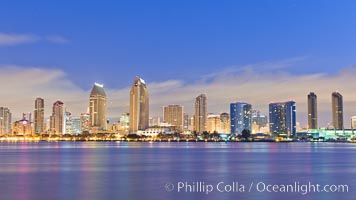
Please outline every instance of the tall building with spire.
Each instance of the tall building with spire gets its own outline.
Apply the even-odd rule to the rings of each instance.
[[[44,117],[44,99],[39,97],[35,99],[34,121],[34,128],[35,134],[39,134],[43,132],[44,132],[45,128]]]
[[[308,96],[308,129],[318,129],[318,125],[317,110],[317,96],[314,92],[310,92],[310,94]]]
[[[144,80],[137,76],[136,76],[133,84],[130,91],[130,133],[135,133],[139,130],[144,130],[148,128],[149,126],[149,95],[148,90],[146,84]]]
[[[65,110],[64,103],[60,101],[56,101],[53,105],[52,110],[52,115],[50,118],[50,129],[51,133],[58,134],[56,135],[61,135],[65,133],[65,120],[64,116],[65,114]]]
[[[207,116],[208,112],[207,105],[207,98],[205,94],[200,94],[202,95],[197,96],[195,100],[195,122],[195,126],[194,130],[198,133],[203,133],[205,130],[206,132],[207,120]]]
[[[335,129],[343,129],[343,97],[340,93],[336,92],[333,92],[332,95],[332,113],[333,125]]]
[[[99,130],[107,130],[107,97],[102,84],[95,83],[90,94],[89,103],[90,126],[92,130],[98,131]]]

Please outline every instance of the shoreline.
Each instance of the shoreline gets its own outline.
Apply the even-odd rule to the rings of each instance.
[[[132,139],[51,139],[39,139],[9,138],[3,139],[5,138],[0,138],[0,143],[11,143],[24,142],[28,143],[39,142],[90,142],[124,142],[131,143],[129,142],[150,143],[204,143],[257,143],[310,143],[356,143],[356,141],[342,141],[344,140],[336,141],[309,141],[305,140],[297,141],[284,140],[286,141],[264,140],[247,141],[223,140],[187,140],[165,139],[148,140]]]

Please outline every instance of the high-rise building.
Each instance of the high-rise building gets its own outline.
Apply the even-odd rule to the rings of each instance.
[[[138,130],[144,130],[148,128],[149,126],[149,95],[148,90],[146,84],[144,80],[137,76],[136,76],[133,84],[130,91],[130,133],[137,133]]]
[[[60,101],[56,101],[53,105],[52,111],[52,115],[50,118],[50,129],[51,133],[57,134],[57,135],[61,134],[61,135],[65,133],[65,110],[64,103]]]
[[[45,99],[37,97],[35,101],[34,119],[34,130],[35,134],[39,134],[44,132],[45,128],[44,117],[44,100]]]
[[[294,136],[296,133],[296,103],[293,101],[288,101],[287,102],[269,103],[269,108],[270,132],[273,134],[277,134],[281,136],[288,136],[286,137]]]
[[[10,111],[9,108],[1,107],[0,108],[0,135],[9,134],[11,133],[11,130],[12,116]]]
[[[207,117],[207,126],[206,131],[210,133],[221,133],[221,122],[220,115],[209,114]]]
[[[343,98],[341,94],[337,92],[333,92],[332,95],[332,111],[333,125],[335,129],[343,129]]]
[[[188,130],[190,131],[194,131],[195,129],[195,115],[193,115],[193,116],[189,118],[188,123]]]
[[[231,133],[230,117],[231,116],[227,113],[222,113],[220,114],[221,126],[221,133],[223,133],[227,134]]]
[[[207,105],[207,98],[205,94],[200,94],[202,95],[197,96],[195,100],[195,110],[194,121],[195,119],[194,127],[196,132],[199,133],[204,133],[202,132],[206,131],[206,126],[208,110]]]
[[[184,114],[183,110],[183,106],[179,105],[168,105],[163,108],[164,120],[164,122],[169,124],[173,126],[176,131],[181,132],[183,131],[184,121],[184,119],[183,114]]]
[[[90,127],[95,131],[103,130],[107,130],[107,97],[102,84],[95,83],[90,94],[89,105],[90,123]]]
[[[189,129],[189,123],[190,119],[188,114],[186,113],[184,113],[183,116],[184,119],[183,126],[184,131],[188,131]]]
[[[120,125],[119,129],[123,131],[128,131],[130,126],[130,114],[128,113],[124,113],[120,116],[119,127]]]
[[[83,133],[83,131],[89,131],[90,127],[90,114],[88,113],[82,113],[80,117],[80,133]]]
[[[310,92],[308,95],[308,129],[318,129],[318,125],[317,110],[317,96],[314,92]]]
[[[77,135],[81,133],[80,129],[81,123],[81,118],[76,116],[75,118],[74,115],[71,119],[71,134],[73,134]]]
[[[252,108],[251,104],[241,102],[237,102],[235,103],[231,103],[230,106],[230,113],[231,129],[231,133],[236,135],[240,135],[244,129],[247,130],[252,131],[252,126],[251,128],[252,123],[251,114]]]
[[[72,115],[71,113],[66,111],[64,117],[65,128],[65,132],[62,134],[72,134]]]
[[[356,129],[356,116],[352,116],[351,119],[351,129]]]

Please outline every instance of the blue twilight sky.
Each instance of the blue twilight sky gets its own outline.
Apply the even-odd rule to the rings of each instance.
[[[355,99],[346,87],[350,87],[343,77],[353,72],[356,58],[356,1],[348,0],[341,1],[333,0],[250,0],[212,1],[208,0],[150,1],[47,1],[29,1],[3,0],[0,4],[0,72],[8,78],[14,75],[9,84],[18,86],[17,82],[26,83],[53,73],[55,78],[47,80],[51,83],[60,80],[67,83],[62,88],[73,86],[79,91],[88,92],[95,81],[103,83],[112,96],[125,94],[136,74],[142,76],[148,84],[152,83],[152,115],[160,115],[162,105],[177,103],[185,105],[187,111],[191,112],[194,99],[199,93],[207,93],[211,98],[212,112],[228,111],[228,106],[224,107],[226,103],[237,100],[250,100],[259,109],[267,113],[268,100],[279,101],[293,99],[299,100],[295,96],[282,93],[276,98],[270,93],[271,99],[258,98],[259,91],[250,97],[245,99],[243,92],[252,92],[247,83],[253,84],[257,81],[274,79],[272,74],[279,73],[273,91],[283,86],[285,77],[301,80],[295,84],[311,85],[310,90],[317,91],[318,77],[326,84],[331,83],[330,91],[325,88],[319,91],[326,97],[320,97],[321,112],[330,113],[331,92],[335,90],[344,91],[345,104],[349,102],[349,113],[345,118],[355,114],[351,113],[356,106],[351,102]],[[223,106],[218,103],[218,98],[214,92],[223,83],[218,77],[233,79],[228,83],[236,86],[236,95],[233,89],[226,92],[236,96],[227,96]],[[127,97],[112,97],[113,118],[127,110]],[[175,88],[190,94],[190,106],[187,98],[159,101],[158,95],[172,96]],[[56,97],[66,99],[74,113],[80,113],[75,106],[77,97]],[[305,102],[298,102],[301,106],[299,121],[305,122]],[[23,77],[40,71],[43,76],[35,74],[26,80],[17,80],[16,74],[22,73]],[[163,94],[157,91],[167,85],[172,89]],[[16,106],[3,100],[3,106],[11,107],[18,112]],[[304,95],[300,100],[304,101],[308,92],[306,88],[297,95]],[[36,90],[31,98],[47,95]],[[322,120],[324,126],[330,121],[331,115]],[[304,77],[313,77],[314,82],[305,82]],[[263,82],[255,88],[265,90]],[[201,86],[200,91],[190,86]],[[31,102],[27,106],[30,111],[33,106]],[[251,74],[260,76],[253,78],[248,78]],[[240,91],[239,85],[244,85],[244,90]],[[48,83],[43,80],[39,85]],[[14,90],[23,90],[12,86]],[[240,80],[235,85],[233,80]],[[287,83],[285,88],[291,88]],[[346,74],[343,69],[349,70]]]

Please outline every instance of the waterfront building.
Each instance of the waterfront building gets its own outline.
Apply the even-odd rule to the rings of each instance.
[[[52,110],[52,115],[50,118],[50,129],[51,133],[55,134],[59,134],[61,135],[65,133],[65,120],[64,116],[65,114],[65,110],[64,103],[60,101],[56,101],[53,105]]]
[[[81,128],[81,118],[76,116],[72,116],[71,119],[71,123],[70,134],[72,134],[77,135],[81,133],[80,126]]]
[[[133,84],[130,91],[130,133],[137,133],[138,130],[144,130],[148,128],[149,126],[149,95],[148,90],[146,84],[144,80],[137,76],[136,76]]]
[[[190,131],[194,131],[195,129],[195,115],[193,115],[193,116],[189,118],[188,125],[188,130]]]
[[[94,132],[99,131],[107,130],[107,97],[102,84],[95,83],[90,94],[89,103],[89,111],[90,119],[89,121],[90,127]]]
[[[44,132],[45,130],[44,112],[44,99],[39,97],[35,99],[34,121],[34,133],[36,134],[40,134]]]
[[[124,113],[120,116],[119,123],[119,130],[126,131],[128,131],[130,126],[130,114],[128,113]]]
[[[317,108],[317,96],[314,92],[310,92],[308,95],[308,129],[318,129],[318,125]]]
[[[65,111],[64,117],[65,131],[63,134],[72,134],[72,114],[69,112]]]
[[[332,117],[333,127],[336,129],[343,129],[343,97],[340,93],[336,92],[333,92],[332,95]]]
[[[157,127],[151,127],[145,130],[141,130],[137,131],[137,134],[140,135],[152,137],[155,137],[159,135],[159,134],[166,135],[172,135],[173,133],[173,131],[171,127],[159,126]]]
[[[11,133],[11,130],[12,116],[9,108],[4,107],[0,107],[0,135],[3,135]]]
[[[189,130],[189,126],[190,120],[189,115],[186,113],[185,112],[183,116],[184,120],[183,125],[183,129],[184,131],[188,131]]]
[[[207,98],[205,94],[202,94],[195,98],[195,112],[194,119],[195,117],[194,130],[198,133],[202,133],[207,130],[206,129],[207,115],[208,111],[207,104]]]
[[[240,135],[241,135],[243,130],[247,130],[251,131],[252,129],[252,120],[251,116],[252,112],[252,108],[251,104],[246,103],[242,102],[237,102],[235,103],[231,103],[230,106],[230,112],[231,130],[231,134]]]
[[[89,131],[90,127],[90,114],[88,113],[82,113],[80,117],[80,133],[83,133],[85,131]]]
[[[221,133],[221,122],[220,115],[209,114],[207,117],[207,127],[206,131],[209,133]]]
[[[277,134],[280,136],[285,136],[290,137],[295,135],[296,131],[296,103],[293,101],[288,101],[287,102],[269,103],[269,108],[270,132],[273,134]]]
[[[351,129],[356,129],[356,116],[352,116],[351,119]]]
[[[230,117],[231,116],[227,113],[221,113],[220,116],[220,133],[230,134],[231,132]]]
[[[32,135],[32,129],[31,122],[25,118],[21,119],[23,120],[16,121],[14,122],[13,127],[13,135],[18,136],[28,136]]]
[[[297,135],[298,137],[302,137],[306,138],[307,137],[311,137],[316,140],[327,141],[351,141],[355,139],[356,137],[356,130],[354,129],[310,129],[304,132],[298,132]]]
[[[175,131],[179,132],[183,132],[184,120],[183,110],[184,110],[183,106],[179,105],[167,105],[169,106],[164,106],[163,111],[164,116],[163,118],[164,122],[169,124],[173,126]]]

